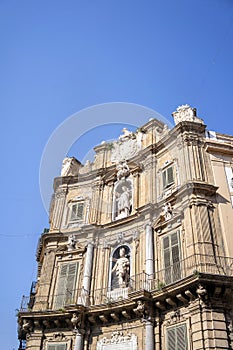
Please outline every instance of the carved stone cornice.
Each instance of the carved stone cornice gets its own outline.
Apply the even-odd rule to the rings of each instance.
[[[59,187],[55,193],[55,198],[57,199],[64,198],[66,196],[67,192],[67,187],[63,188],[64,187],[60,187],[60,189]]]
[[[193,180],[194,181],[189,181],[187,182],[179,188],[178,194],[183,196],[184,195],[185,195],[184,191],[185,192],[190,195],[191,194],[200,194],[208,196],[212,196],[215,195],[218,189],[218,187],[214,185],[199,181]]]
[[[156,163],[156,159],[151,155],[145,159],[142,163],[143,165],[143,169],[146,171],[150,170],[154,167]]]
[[[188,121],[183,121],[176,125],[174,129],[171,130],[175,133],[180,132],[178,133],[190,132],[194,132],[198,134],[202,134],[204,137],[205,133],[206,125],[199,123]]]
[[[200,139],[200,137],[198,135],[189,133],[184,133],[182,137],[183,141],[183,142],[189,146],[193,145],[194,146],[202,146],[204,143],[202,139]]]
[[[205,150],[209,153],[218,153],[225,154],[231,156],[233,155],[233,144],[229,144],[217,141],[206,141],[205,144]]]

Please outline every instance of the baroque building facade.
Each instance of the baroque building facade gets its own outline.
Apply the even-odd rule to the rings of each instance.
[[[41,235],[37,250],[38,272],[37,282],[33,283],[29,297],[24,297],[18,317],[20,349],[45,350],[116,350],[119,346],[123,350],[162,350],[233,349],[233,249],[232,238],[233,216],[233,137],[213,132],[208,132],[204,123],[196,114],[196,109],[184,104],[173,113],[175,127],[169,130],[163,122],[152,119],[133,133],[123,128],[123,133],[115,142],[105,142],[94,148],[96,154],[93,163],[87,161],[84,166],[74,158],[64,158],[61,176],[54,179],[54,190],[50,210],[50,227]]]

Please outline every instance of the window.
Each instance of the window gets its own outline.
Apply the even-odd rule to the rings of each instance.
[[[76,262],[74,263],[67,263],[61,264],[59,272],[59,277],[57,283],[56,293],[55,298],[55,309],[59,309],[65,305],[74,303],[75,292],[76,276],[77,278],[78,263]]]
[[[163,238],[163,251],[164,271],[164,275],[165,283],[168,284],[180,279],[181,277],[180,247],[179,236],[179,231],[176,232],[171,234]]]
[[[84,202],[79,202],[77,203],[72,205],[71,210],[70,221],[76,221],[83,220],[84,208]]]
[[[163,189],[164,189],[172,185],[174,182],[173,166],[170,166],[168,167],[162,171],[162,175]]]
[[[47,350],[66,350],[66,344],[48,344],[47,346]]]
[[[188,350],[188,346],[187,333],[186,324],[183,324],[167,329],[167,350]]]

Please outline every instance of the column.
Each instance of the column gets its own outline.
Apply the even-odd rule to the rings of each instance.
[[[154,261],[153,242],[153,234],[151,225],[147,224],[146,227],[146,274],[148,274],[150,278],[154,278]]]
[[[80,330],[75,330],[75,339],[74,350],[82,350],[83,348],[83,335]]]
[[[153,345],[155,345],[154,334],[154,328],[153,321],[148,320],[147,322],[146,320],[146,326],[145,324],[146,330],[146,350],[154,350],[155,346]]]
[[[82,299],[82,303],[85,305],[87,305],[87,301],[89,298],[91,282],[92,271],[93,259],[93,254],[94,246],[92,242],[89,242],[87,246],[86,257],[84,269],[83,283],[82,288],[82,294],[83,292]]]

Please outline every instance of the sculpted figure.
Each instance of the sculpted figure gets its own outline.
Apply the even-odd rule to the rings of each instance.
[[[129,190],[126,186],[122,186],[122,193],[120,193],[116,192],[117,200],[117,218],[121,218],[126,217],[129,215],[130,209],[130,194]]]
[[[75,248],[77,241],[75,235],[71,234],[73,235],[71,235],[68,237],[68,241],[67,248],[68,246],[68,251],[70,251],[74,249],[75,249]]]
[[[119,256],[121,256],[117,260],[112,270],[112,274],[114,272],[116,272],[116,276],[118,277],[118,282],[120,287],[126,287],[128,282],[129,276],[129,272],[130,264],[129,260],[126,256],[125,248],[123,247],[121,247],[119,252]]]
[[[117,171],[117,180],[119,180],[123,178],[124,180],[126,176],[129,175],[129,167],[126,161],[120,161],[117,165],[116,167]]]
[[[123,141],[124,140],[130,139],[132,136],[132,132],[127,129],[128,128],[124,128],[122,129],[123,135],[121,135],[119,136],[119,140]]]
[[[162,215],[165,219],[166,220],[170,220],[172,217],[172,208],[170,203],[166,203],[162,208]]]
[[[73,159],[68,157],[64,158],[63,160],[61,174],[61,176],[69,176],[70,170],[71,172],[72,164]]]

